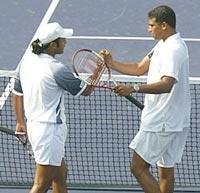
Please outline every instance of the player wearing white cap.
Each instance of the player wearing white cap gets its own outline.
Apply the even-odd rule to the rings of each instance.
[[[57,23],[49,23],[38,33],[38,37],[32,44],[32,53],[25,58],[20,66],[19,77],[15,82],[15,86],[13,92],[13,106],[15,111],[17,123],[16,128],[16,132],[27,132],[28,138],[31,144],[33,150],[36,163],[36,168],[34,184],[30,192],[31,193],[44,193],[52,184],[53,192],[62,193],[66,193],[66,182],[67,168],[64,162],[64,149],[67,133],[67,129],[64,110],[63,93],[66,91],[76,96],[83,95],[87,96],[92,92],[93,88],[84,84],[72,74],[70,70],[67,66],[55,59],[55,55],[63,53],[66,43],[66,39],[74,34],[72,29],[64,29]],[[24,119],[24,112],[27,120]]]

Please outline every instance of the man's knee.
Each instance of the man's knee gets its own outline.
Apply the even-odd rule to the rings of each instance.
[[[160,179],[163,180],[168,180],[166,181],[174,180],[174,167],[168,168],[158,167]]]
[[[61,165],[61,167],[59,169],[57,174],[54,178],[52,182],[52,187],[55,192],[66,192],[67,186],[66,180],[67,178],[67,167],[65,165]]]
[[[61,184],[65,184],[67,177],[68,169],[66,165],[64,164],[62,164],[58,169],[56,175],[55,177],[54,175],[53,181]]]
[[[131,167],[131,172],[136,178],[140,178],[140,177],[143,173],[144,172],[149,172],[149,169],[150,165],[142,159],[139,155],[135,153],[132,160]]]
[[[139,177],[143,171],[143,168],[140,168],[137,163],[133,162],[132,161],[131,168],[131,172],[134,176]]]
[[[41,182],[36,182],[34,183],[30,193],[41,192],[46,192],[49,188],[51,184],[51,181],[39,181]]]

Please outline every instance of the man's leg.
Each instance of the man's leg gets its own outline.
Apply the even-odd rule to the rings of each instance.
[[[30,192],[31,193],[46,193],[47,190],[51,185],[54,179],[56,179],[58,178],[57,174],[58,176],[60,173],[61,167],[63,170],[63,166],[56,166],[44,165],[36,164],[36,169],[34,183],[32,188]],[[59,193],[66,193],[66,187],[59,188]]]
[[[173,193],[174,189],[174,169],[173,167],[169,168],[158,167],[159,174],[160,178],[160,189],[162,193]]]
[[[161,193],[158,182],[156,180],[152,175],[150,172],[149,167],[150,169],[150,165],[146,162],[135,152],[134,152],[131,165],[131,171],[132,173],[136,178],[138,182],[141,186],[143,189],[145,193]]]
[[[64,162],[64,158],[62,161],[61,168],[60,166],[57,172],[57,175],[55,177],[52,182],[52,185],[53,193],[67,193],[67,185],[66,181],[67,177],[67,168]]]

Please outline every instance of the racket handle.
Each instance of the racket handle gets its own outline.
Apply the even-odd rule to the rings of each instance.
[[[130,96],[125,96],[126,100],[127,99],[134,104],[139,108],[142,110],[144,107],[145,106],[133,97],[134,96],[128,95]]]

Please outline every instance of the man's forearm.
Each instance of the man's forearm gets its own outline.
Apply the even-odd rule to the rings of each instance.
[[[24,120],[24,111],[23,100],[23,96],[20,96],[13,94],[12,98],[13,104],[13,109],[15,113],[17,123],[23,123],[23,125],[25,121]]]

